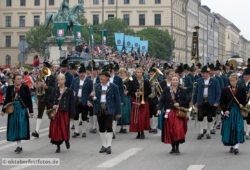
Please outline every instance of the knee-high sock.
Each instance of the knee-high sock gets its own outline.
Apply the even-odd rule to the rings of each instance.
[[[107,146],[107,139],[106,132],[102,133],[99,133],[100,135],[102,146],[106,148]]]
[[[153,129],[153,118],[154,117],[150,118],[150,128]]]
[[[70,120],[70,126],[71,128],[74,124],[74,120]]]
[[[21,142],[21,140],[17,141],[16,140],[17,146],[18,147],[22,147]]]
[[[37,118],[36,125],[36,132],[39,133],[41,122],[42,124],[42,119]]]
[[[207,117],[204,117],[204,121],[203,119],[204,123],[204,129],[209,130],[208,128],[208,124]]]
[[[107,147],[111,146],[109,147],[111,147],[113,135],[113,133],[109,133],[111,132],[107,133]]]
[[[114,135],[116,133],[117,121],[115,120],[113,120],[112,127]]]
[[[153,129],[157,129],[158,123],[158,117],[153,116]]]
[[[213,127],[213,122],[207,122],[207,130],[211,130]]]
[[[91,129],[93,129],[93,116],[91,116],[90,115],[89,120],[91,126]]]
[[[87,129],[87,121],[83,121],[82,124],[82,133],[86,133]]]
[[[200,129],[199,133],[202,134],[203,134],[204,124],[205,123],[204,120],[202,121],[198,121],[198,128]]]
[[[239,143],[238,143],[234,145],[233,148],[235,149],[239,149]]]
[[[249,135],[250,129],[250,125],[247,124],[246,127],[246,135]]]
[[[93,115],[93,129],[97,129],[97,115]]]
[[[78,120],[74,120],[75,129],[75,133],[79,133],[79,121]]]

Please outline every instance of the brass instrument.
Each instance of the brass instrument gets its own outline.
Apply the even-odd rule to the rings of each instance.
[[[143,78],[140,82],[139,80],[139,90],[138,88],[135,96],[136,97],[136,101],[132,103],[135,105],[134,110],[134,115],[135,113],[134,119],[134,123],[137,124],[138,122],[139,116],[140,106],[145,104],[144,97],[144,80]],[[141,91],[141,95],[140,93]]]
[[[182,117],[183,118],[187,117],[187,113],[191,111],[193,109],[191,108],[180,107],[179,105],[175,104],[174,103],[174,107],[175,107],[177,111],[176,114],[178,117]]]
[[[163,89],[162,89],[158,80],[158,78],[161,74],[162,75],[164,74],[157,68],[155,68],[156,72],[154,74],[150,79],[149,81],[153,89],[152,88],[152,93],[148,96],[151,98],[160,97],[163,91]]]
[[[145,104],[144,95],[144,79],[142,79],[140,83],[140,87],[139,85],[141,94],[142,97],[141,98],[141,103],[142,105]]]
[[[128,91],[128,87],[126,85],[127,82],[132,81],[133,81],[133,79],[129,74],[124,80],[123,78],[123,82],[124,94],[127,95]]]
[[[239,63],[234,59],[229,59],[228,62],[229,66],[233,66],[234,70],[235,69],[238,67]]]
[[[40,71],[38,77],[37,76],[36,87],[36,95],[39,96],[43,96],[45,93],[44,82],[45,84],[44,77],[50,76],[51,74],[51,70],[49,68],[45,67],[43,67]]]
[[[240,104],[240,110],[243,117],[247,117],[248,115],[249,112],[250,114],[250,99],[249,99],[247,104],[244,106]]]

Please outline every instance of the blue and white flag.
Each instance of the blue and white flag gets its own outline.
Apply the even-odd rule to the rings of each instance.
[[[144,41],[140,41],[140,53],[142,54],[146,54],[148,51],[148,41],[146,40]]]
[[[133,50],[137,52],[138,52],[138,50],[140,47],[140,37],[133,37]]]
[[[127,35],[125,35],[125,48],[127,53],[131,52],[132,50],[133,45],[132,40],[133,42],[133,36]]]
[[[115,42],[118,52],[121,53],[123,48],[124,42],[124,33],[115,33]]]

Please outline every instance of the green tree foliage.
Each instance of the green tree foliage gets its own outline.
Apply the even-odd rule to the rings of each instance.
[[[147,28],[137,32],[136,34],[137,36],[149,41],[149,52],[151,56],[156,57],[162,59],[168,60],[172,55],[173,50],[174,46],[174,41],[171,37],[168,31],[169,30],[160,30],[156,28],[148,27],[150,28]]]
[[[46,29],[44,25],[40,25],[40,26],[32,28],[26,33],[26,40],[28,44],[29,48],[29,50],[37,52],[41,54],[42,56],[44,53],[44,51],[46,43],[45,42],[47,39],[51,34],[51,29]]]

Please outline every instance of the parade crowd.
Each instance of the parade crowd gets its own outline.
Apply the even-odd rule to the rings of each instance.
[[[140,58],[135,63],[132,56],[123,55],[119,58],[108,57],[109,63],[101,67],[92,59],[86,64],[77,65],[69,62],[69,58],[62,61],[58,67],[47,61],[44,62],[32,70],[22,67],[3,68],[0,70],[1,94],[3,98],[2,115],[8,115],[6,140],[17,143],[16,153],[20,154],[23,150],[21,140],[30,140],[30,135],[39,138],[39,131],[43,119],[50,118],[49,133],[49,138],[56,147],[56,153],[61,152],[61,145],[65,143],[66,148],[70,150],[70,138],[86,138],[89,133],[99,133],[101,142],[99,153],[111,154],[112,141],[117,137],[117,133],[136,133],[135,137],[139,140],[146,139],[145,131],[155,134],[161,132],[161,141],[166,144],[171,144],[172,148],[169,154],[180,154],[180,144],[184,144],[186,134],[188,130],[188,121],[198,121],[197,140],[211,139],[214,133],[221,133],[221,142],[226,146],[230,147],[229,152],[237,155],[239,151],[239,145],[250,139],[250,106],[248,102],[250,95],[250,65],[244,68],[227,63],[221,63],[217,60],[215,64],[202,65],[198,63],[192,65],[161,63],[157,60]],[[36,118],[36,127],[30,132],[29,118]],[[34,114],[33,106],[36,101],[38,108],[38,113]]]

